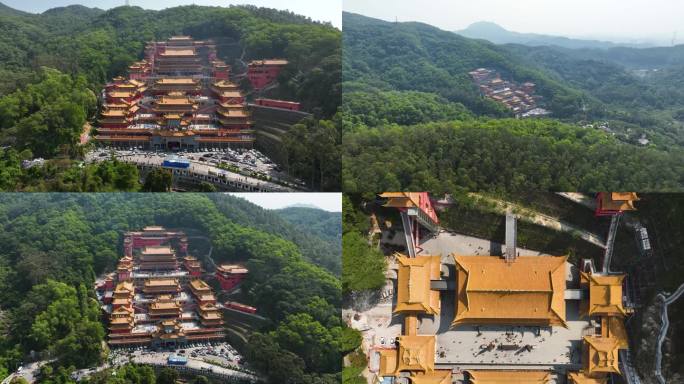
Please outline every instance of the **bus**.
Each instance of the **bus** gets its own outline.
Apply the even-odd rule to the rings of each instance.
[[[189,168],[190,164],[190,161],[176,156],[170,156],[166,158],[165,158],[162,164],[162,166],[166,168],[185,169]]]
[[[182,366],[186,365],[188,361],[187,357],[175,355],[172,355],[168,357],[167,362],[168,365],[178,365]]]

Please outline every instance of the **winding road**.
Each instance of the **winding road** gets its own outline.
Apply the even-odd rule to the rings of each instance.
[[[656,351],[656,360],[655,375],[660,384],[666,384],[666,381],[662,374],[661,368],[662,364],[662,345],[665,339],[669,326],[669,322],[667,309],[669,305],[676,301],[684,292],[684,284],[683,282],[674,293],[667,297],[662,293],[660,293],[656,296],[663,301],[663,306],[661,312],[661,327],[658,338],[658,343]]]

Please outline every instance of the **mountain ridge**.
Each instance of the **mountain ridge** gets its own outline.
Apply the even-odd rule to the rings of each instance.
[[[646,48],[653,47],[653,45],[647,44],[622,43],[616,42],[591,39],[583,39],[535,33],[524,33],[511,31],[493,22],[485,21],[481,21],[470,24],[467,28],[453,32],[459,35],[470,38],[487,40],[495,44],[518,44],[530,46],[556,46],[573,49],[582,48],[591,48],[604,49],[620,47],[637,48]]]

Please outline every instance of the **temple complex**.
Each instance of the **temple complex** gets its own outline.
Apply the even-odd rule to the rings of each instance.
[[[158,226],[149,226],[140,231],[127,232],[124,236],[124,255],[120,260],[114,273],[110,274],[100,288],[103,306],[109,320],[109,344],[113,346],[130,345],[173,346],[182,345],[191,341],[202,341],[219,340],[224,338],[222,306],[218,306],[212,288],[202,279],[202,266],[198,259],[188,253],[187,237],[184,232],[167,230]]]
[[[507,216],[505,232],[506,244],[489,243],[501,255],[488,255],[485,241],[471,245],[462,242],[479,242],[477,238],[445,233],[443,239],[436,240],[432,227],[439,222],[427,193],[391,192],[381,194],[382,206],[399,210],[402,220],[406,253],[395,252],[388,257],[387,285],[383,290],[392,294],[371,310],[355,311],[361,317],[350,316],[351,324],[357,323],[369,347],[369,382],[391,383],[472,384],[528,383],[607,384],[622,374],[621,351],[629,348],[625,321],[633,312],[623,292],[624,274],[594,270],[593,263],[582,261],[582,268],[571,263],[569,256],[555,256],[516,247],[516,219],[511,213]],[[602,196],[605,210],[619,212],[634,209],[635,194],[613,193]],[[457,254],[453,249],[475,249],[473,254]],[[389,240],[400,238],[394,234],[380,233]],[[377,227],[379,219],[373,214],[369,220]]]
[[[230,66],[217,58],[215,44],[211,41],[197,41],[188,36],[175,36],[166,41],[149,43],[146,47],[144,59],[129,66],[128,78],[116,77],[103,90],[103,104],[95,138],[97,144],[160,150],[197,149],[219,147],[244,147],[251,148],[255,140],[251,115],[247,108],[245,96],[238,86],[231,81]],[[267,61],[258,67],[255,79],[261,86],[273,82],[284,61],[280,60]]]

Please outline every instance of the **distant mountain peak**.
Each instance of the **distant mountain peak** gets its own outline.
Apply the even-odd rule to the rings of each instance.
[[[573,49],[582,48],[598,48],[603,49],[621,46],[643,48],[644,44],[623,44],[605,41],[578,39],[559,36],[548,35],[533,33],[522,33],[508,30],[501,26],[493,22],[487,21],[479,21],[469,25],[466,29],[454,32],[458,34],[470,38],[487,40],[495,44],[518,44],[532,46],[556,46]]]
[[[478,30],[497,31],[508,32],[508,30],[507,30],[498,24],[494,22],[488,21],[480,21],[472,23],[465,29],[471,31]]]
[[[28,15],[30,14],[13,8],[4,4],[5,3],[0,2],[0,14],[11,15]]]

